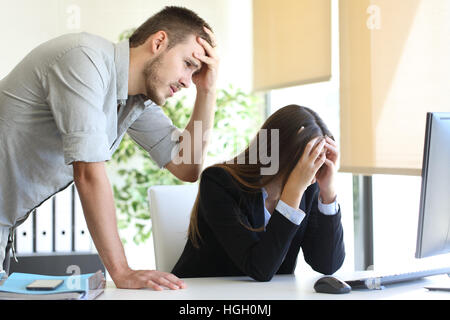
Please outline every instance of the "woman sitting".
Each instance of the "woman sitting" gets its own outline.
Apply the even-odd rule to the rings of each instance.
[[[247,275],[258,281],[268,281],[276,274],[293,274],[298,254],[301,247],[305,260],[315,271],[325,274],[333,274],[341,267],[345,256],[340,208],[336,201],[336,192],[334,183],[339,152],[331,134],[324,123],[314,111],[297,105],[290,105],[280,109],[268,118],[256,136],[243,153],[229,161],[209,167],[202,172],[198,194],[191,215],[187,242],[181,256],[171,272],[179,277],[203,277]],[[275,160],[276,174],[267,174],[269,168],[275,165],[264,160],[262,150],[269,150],[273,162],[273,155],[280,155]]]

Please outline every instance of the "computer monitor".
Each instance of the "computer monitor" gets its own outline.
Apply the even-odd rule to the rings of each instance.
[[[415,258],[422,258],[446,253],[450,252],[450,112],[440,113],[432,113],[427,113],[425,138],[422,169],[422,178],[418,228]]]

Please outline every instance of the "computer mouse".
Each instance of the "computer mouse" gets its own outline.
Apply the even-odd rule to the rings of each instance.
[[[331,276],[324,276],[316,281],[314,285],[314,287],[315,291],[319,293],[340,294],[347,293],[351,291],[351,287],[348,284],[341,280]]]

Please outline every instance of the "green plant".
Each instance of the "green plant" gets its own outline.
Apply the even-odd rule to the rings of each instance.
[[[124,39],[129,39],[130,37],[136,29],[137,28],[129,28],[131,29],[124,30],[119,36],[119,41],[126,40]]]
[[[119,177],[118,182],[112,184],[116,206],[118,213],[118,226],[121,230],[134,227],[133,241],[137,244],[145,242],[151,236],[151,227],[147,193],[148,188],[153,185],[169,185],[184,184],[166,169],[160,169],[153,161],[145,150],[131,140],[130,136],[126,135],[108,165],[108,170]],[[262,118],[259,109],[260,99],[256,96],[231,87],[227,89],[220,89],[217,93],[216,108],[212,136],[209,144],[207,160],[226,160],[239,152],[238,148],[244,148],[249,141],[259,128]],[[178,128],[183,129],[188,123],[192,110],[192,105],[186,102],[187,98],[183,97],[177,100],[168,101],[162,108],[166,114]],[[122,239],[125,243],[127,239]]]

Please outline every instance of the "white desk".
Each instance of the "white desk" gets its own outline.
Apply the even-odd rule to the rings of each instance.
[[[187,285],[187,289],[175,290],[154,291],[150,289],[133,290],[129,289],[117,289],[112,282],[108,282],[106,290],[98,299],[117,300],[313,300],[322,299],[345,300],[375,300],[379,299],[392,300],[430,300],[450,300],[450,292],[427,291],[424,286],[436,284],[449,280],[448,275],[440,275],[416,281],[387,286],[384,290],[354,290],[347,294],[320,294],[315,292],[313,288],[314,282],[323,275],[316,273],[301,275],[277,275],[269,282],[257,282],[248,277],[188,278],[183,279]],[[345,274],[335,274],[341,279],[351,279]]]

